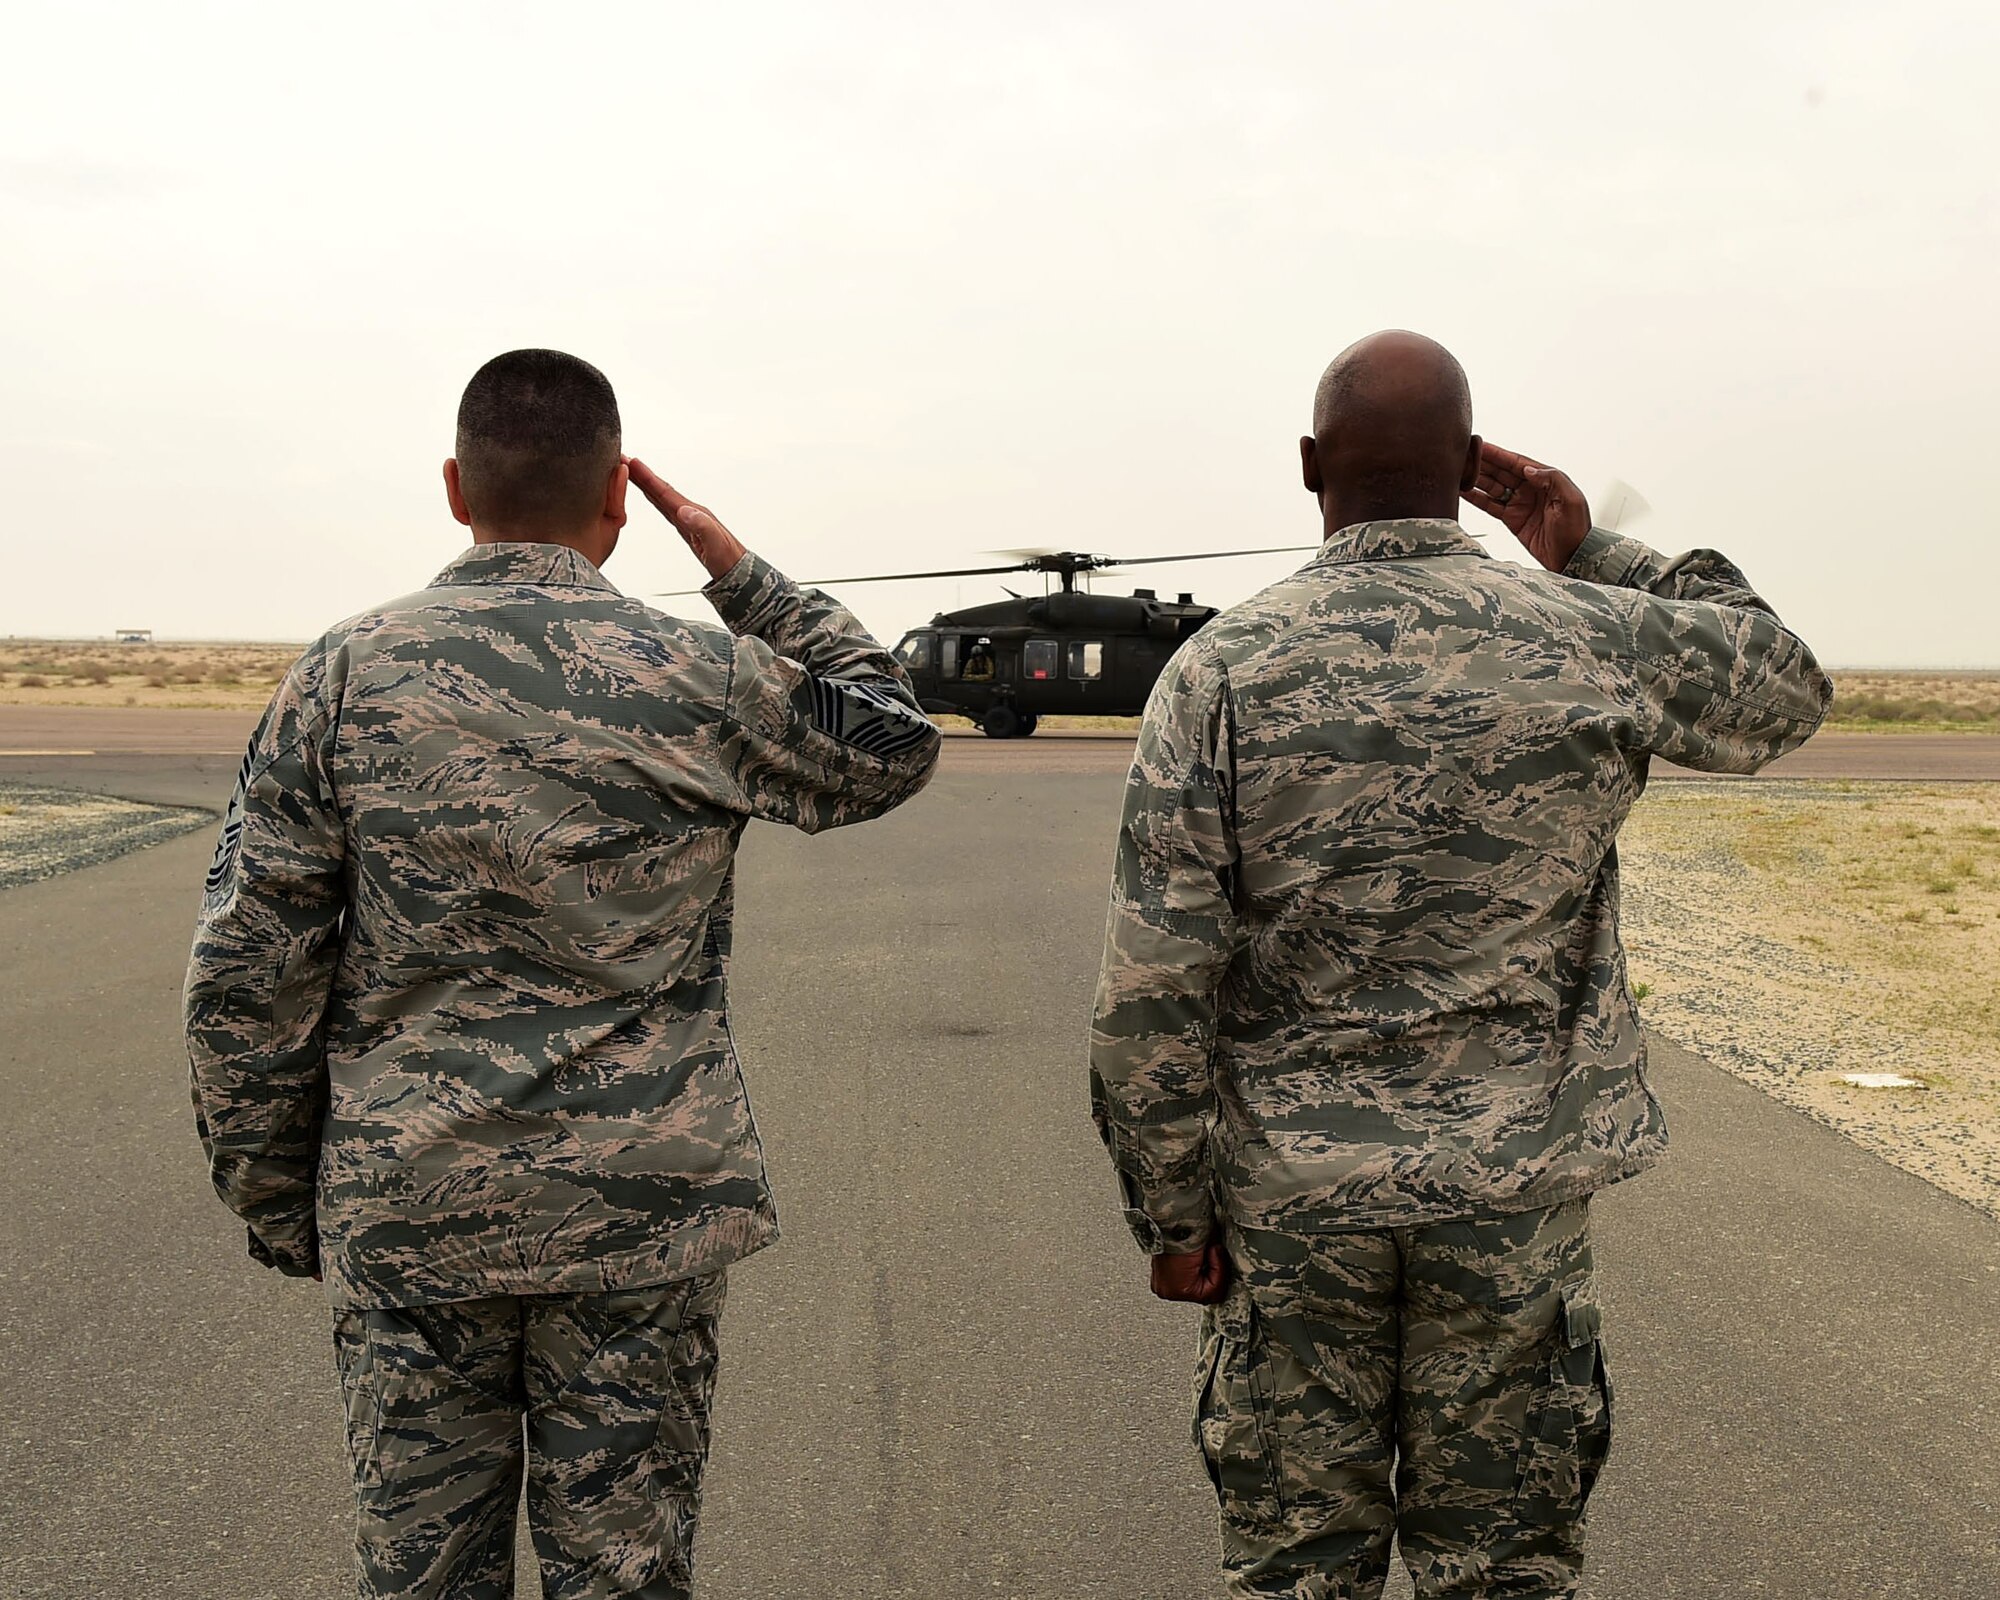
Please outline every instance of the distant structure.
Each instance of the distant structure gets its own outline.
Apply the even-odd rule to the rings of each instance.
[[[152,642],[153,630],[146,628],[120,628],[115,631],[116,642],[135,644]]]

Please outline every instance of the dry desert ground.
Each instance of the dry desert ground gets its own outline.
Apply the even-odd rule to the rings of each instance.
[[[301,646],[283,643],[170,641],[123,644],[108,640],[40,640],[0,639],[0,704],[235,709],[260,709]],[[1876,731],[1958,731],[2000,733],[2000,671],[1845,670],[1835,672],[1838,695],[1828,727]],[[1136,718],[1050,717],[1049,728],[1135,729]]]

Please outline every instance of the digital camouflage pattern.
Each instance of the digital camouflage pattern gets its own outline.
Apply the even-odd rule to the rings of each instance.
[[[1563,576],[1492,561],[1455,521],[1404,519],[1341,529],[1303,569],[1210,623],[1177,653],[1150,698],[1127,788],[1091,1046],[1093,1105],[1142,1248],[1187,1252],[1211,1234],[1217,1197],[1238,1223],[1269,1228],[1394,1227],[1478,1212],[1542,1208],[1640,1171],[1664,1150],[1665,1122],[1643,1076],[1644,1053],[1618,935],[1615,837],[1656,755],[1709,771],[1749,772],[1808,738],[1831,702],[1830,680],[1728,561],[1706,550],[1669,561],[1637,541],[1593,529]]]
[[[1231,1594],[1292,1600],[1375,1600],[1383,1591],[1394,1535],[1419,1597],[1547,1597],[1573,1594],[1581,1571],[1586,1502],[1610,1448],[1611,1392],[1600,1340],[1585,1198],[1552,1208],[1385,1231],[1230,1230],[1234,1277],[1228,1299],[1204,1312],[1194,1434],[1219,1497],[1225,1575]]]
[[[342,624],[309,648],[278,690],[250,746],[205,893],[186,987],[186,1028],[199,1129],[218,1192],[249,1225],[253,1253],[293,1274],[323,1269],[337,1305],[402,1306],[505,1295],[591,1293],[649,1285],[718,1268],[775,1238],[776,1217],[728,1023],[733,857],[745,821],[755,816],[813,831],[882,815],[924,786],[939,748],[896,663],[844,608],[749,556],[705,590],[730,631],[674,619],[619,594],[587,559],[559,545],[491,544],[465,551],[430,587]]]
[[[718,1271],[656,1289],[578,1296],[503,1297],[427,1307],[343,1309],[334,1330],[357,1493],[357,1568],[361,1600],[509,1600],[514,1591],[516,1513],[522,1490],[524,1417],[527,1503],[543,1589],[548,1600],[683,1600],[692,1593],[692,1554],[717,1364],[717,1328],[725,1297],[725,1275]]]

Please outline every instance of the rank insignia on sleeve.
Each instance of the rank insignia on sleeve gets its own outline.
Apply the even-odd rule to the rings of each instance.
[[[225,822],[215,856],[205,879],[203,903],[204,913],[212,913],[224,906],[233,895],[233,885],[243,826],[243,818],[240,813],[232,816]]]

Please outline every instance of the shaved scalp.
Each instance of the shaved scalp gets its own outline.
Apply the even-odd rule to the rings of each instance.
[[[461,492],[475,524],[520,540],[566,535],[591,522],[603,504],[607,483],[621,456],[621,423],[613,389],[599,369],[573,356],[547,349],[522,349],[495,357],[477,371],[465,390],[458,413],[456,446]]]
[[[1441,504],[1454,507],[1472,436],[1472,409],[1468,381],[1458,361],[1437,342],[1405,330],[1374,333],[1343,350],[1322,374],[1314,400],[1313,433],[1320,471],[1328,490],[1341,504],[1365,510],[1368,519],[1436,513],[1408,508]]]

